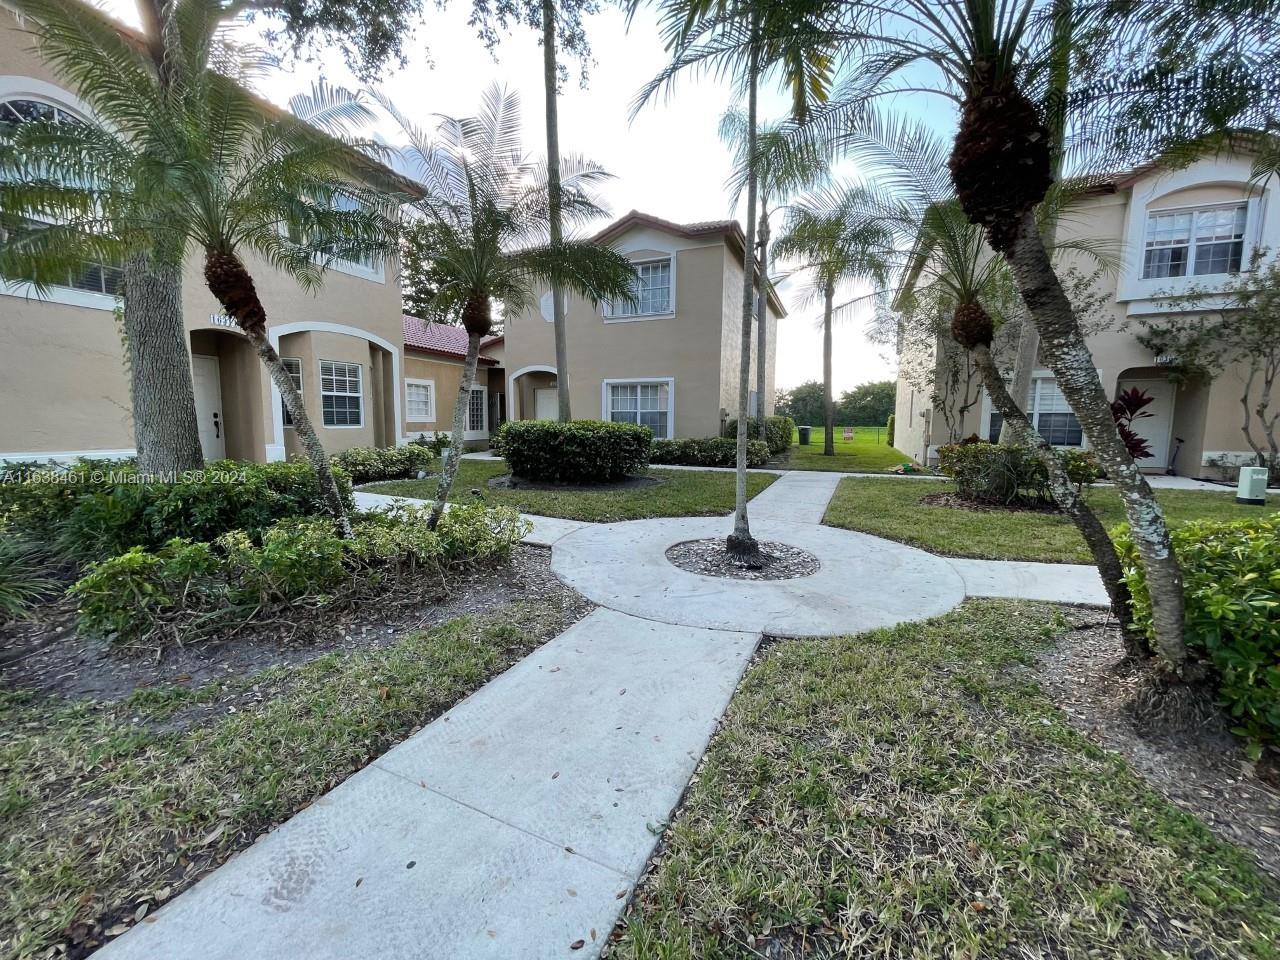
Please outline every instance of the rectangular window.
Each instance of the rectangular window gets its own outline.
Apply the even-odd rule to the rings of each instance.
[[[416,422],[434,422],[435,418],[434,406],[433,383],[420,381],[406,381],[407,420]]]
[[[472,389],[469,397],[467,429],[472,432],[484,432],[486,423],[486,407],[487,392],[483,389]]]
[[[1053,378],[1038,378],[1033,381],[1028,409],[1031,421],[1037,432],[1048,442],[1056,446],[1081,446],[1083,439],[1082,430],[1078,420]]]
[[[320,360],[323,424],[327,427],[362,427],[362,388],[361,365],[352,363]]]
[[[633,423],[651,427],[656,438],[669,438],[670,388],[666,382],[650,383],[610,384],[608,393],[609,401],[608,419],[614,422]]]
[[[1152,212],[1148,216],[1143,269],[1143,279],[1150,279],[1235,273],[1241,269],[1247,213],[1247,204],[1230,204],[1191,210]]]
[[[671,313],[671,294],[672,262],[669,257],[659,260],[634,263],[636,279],[632,289],[636,299],[635,303],[620,302],[609,305],[607,316],[611,318],[622,318]]]
[[[303,386],[301,360],[297,358],[282,357],[281,362],[293,382],[295,388],[301,396]],[[283,423],[285,427],[293,427],[293,421],[290,413],[282,398],[282,405]]]
[[[68,272],[64,282],[53,284],[92,293],[113,296],[118,294],[123,275],[121,263],[110,263],[86,261],[79,267]],[[0,241],[14,241],[34,234],[47,225],[37,220],[23,218],[11,229],[0,228]],[[22,280],[27,278],[19,276],[13,276],[8,279]]]

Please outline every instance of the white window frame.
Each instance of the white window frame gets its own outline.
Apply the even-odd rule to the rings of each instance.
[[[601,309],[604,323],[622,323],[652,320],[673,317],[676,311],[676,258],[673,253],[661,256],[653,256],[636,259],[631,262],[632,268],[637,271],[636,275],[638,280],[638,267],[666,262],[669,273],[669,287],[668,306],[665,311],[641,312],[621,314],[617,312],[618,307],[612,302],[606,302]]]
[[[1050,369],[1037,369],[1032,372],[1030,383],[1030,393],[1023,405],[1023,409],[1034,429],[1039,430],[1037,422],[1040,384],[1045,381],[1056,382],[1056,377]],[[984,441],[990,437],[992,416],[997,414],[988,395],[984,388],[979,435]],[[1081,424],[1081,441],[1079,445],[1061,444],[1051,444],[1059,449],[1076,449],[1087,450],[1091,446]],[[1098,374],[1101,379],[1102,373],[1099,369]]]
[[[487,440],[489,436],[489,401],[487,385],[473,384],[467,400],[468,407],[464,414],[464,440]],[[470,429],[470,407],[471,395],[477,392],[483,393],[482,409],[483,419],[483,427],[479,430]]]
[[[363,365],[349,361],[319,359],[321,398],[321,425],[327,429],[362,429],[365,424],[365,407]],[[330,424],[325,422],[324,399],[327,396],[357,397],[359,401],[359,423],[353,424]],[[324,390],[325,370],[325,364],[338,365],[355,369],[358,388],[356,392],[338,391],[328,391]],[[349,380],[353,378],[348,374],[343,374],[342,379]],[[336,374],[331,372],[329,376],[332,380]]]
[[[660,437],[655,434],[655,439],[675,439],[676,394],[674,377],[628,377],[601,380],[601,420],[611,421],[611,386],[661,384],[666,385],[668,390],[667,433],[665,437]]]
[[[301,359],[296,357],[282,357],[281,362],[290,376],[300,396],[303,395],[303,371]],[[293,429],[294,424],[281,396],[281,410],[282,422],[285,429]],[[290,369],[290,364],[294,365],[295,369]]]
[[[1240,272],[1247,269],[1248,261],[1246,255],[1250,250],[1251,216],[1254,212],[1246,196],[1238,200],[1201,204],[1151,208],[1147,209],[1143,229],[1142,259],[1138,265],[1139,275],[1144,282],[1211,282],[1216,278],[1223,278],[1233,275],[1231,271],[1197,274],[1195,270],[1199,243],[1197,235],[1197,219],[1200,214],[1226,210],[1237,211],[1243,208],[1244,220],[1239,240],[1209,241],[1222,243],[1237,242],[1241,244]],[[1149,277],[1145,275],[1146,255],[1150,247],[1152,217],[1186,214],[1191,218],[1186,241],[1187,255],[1185,273],[1160,277]]]
[[[425,379],[405,378],[405,414],[407,423],[436,423],[436,388],[434,379]],[[410,395],[410,386],[422,386],[427,388],[429,392],[427,403],[429,416],[425,417],[416,417],[412,415],[414,402]]]

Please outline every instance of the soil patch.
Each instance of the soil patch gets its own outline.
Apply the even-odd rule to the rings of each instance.
[[[579,484],[559,483],[529,480],[509,474],[504,474],[489,479],[487,486],[493,489],[574,492],[604,492],[640,489],[659,485],[667,482],[666,478],[648,475],[631,476],[616,482]]]
[[[802,549],[779,542],[759,542],[760,549],[765,558],[764,566],[757,569],[748,567],[728,554],[723,537],[677,543],[666,550],[666,557],[673,565],[692,573],[710,576],[758,581],[791,579],[812,575],[820,568],[820,562],[816,556]]]
[[[1161,734],[1140,730],[1130,706],[1146,679],[1141,665],[1126,663],[1119,634],[1112,623],[1086,610],[1072,608],[1065,611],[1075,629],[1041,659],[1038,672],[1042,682],[1076,727],[1101,746],[1121,754],[1152,786],[1180,807],[1200,818],[1218,835],[1249,850],[1262,868],[1280,878],[1280,790],[1259,777],[1258,768],[1245,754],[1242,741],[1230,733],[1224,713],[1191,732]]]
[[[118,700],[141,688],[178,684],[190,688],[247,677],[269,667],[302,664],[329,652],[387,645],[406,632],[424,629],[467,614],[487,612],[518,601],[547,599],[562,604],[569,624],[591,610],[592,604],[562,583],[550,572],[550,550],[517,544],[510,565],[458,571],[441,580],[418,582],[390,595],[360,602],[342,611],[295,604],[283,617],[249,625],[229,636],[155,651],[121,649],[101,640],[80,636],[76,629],[74,604],[64,599],[38,608],[31,619],[0,627],[0,681],[9,687],[30,689],[58,696],[99,700]]]
[[[965,498],[955,493],[945,492],[931,494],[921,497],[918,503],[928,506],[939,506],[981,512],[1005,513],[1010,512],[1025,512],[1055,514],[1059,512],[1055,504],[1041,503],[1014,502],[1007,504],[995,504],[976,501]]]

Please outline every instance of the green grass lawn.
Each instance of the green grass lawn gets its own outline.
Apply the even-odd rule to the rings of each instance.
[[[843,427],[836,426],[835,431],[835,457],[823,456],[825,428],[814,426],[809,447],[799,446],[797,438],[790,450],[786,466],[797,469],[854,472],[887,472],[912,459],[885,442],[886,432],[884,428],[868,427],[855,427],[852,441],[843,440]]]
[[[890,478],[846,478],[841,481],[824,517],[825,524],[873,534],[915,545],[940,554],[964,557],[1088,563],[1092,558],[1072,524],[1061,515],[1034,512],[982,511],[920,504],[921,496],[955,489],[949,482]],[[1258,516],[1258,508],[1238,505],[1229,492],[1158,490],[1157,497],[1172,524],[1201,518],[1228,519]],[[1102,486],[1087,490],[1087,498],[1107,528],[1124,521],[1123,509],[1116,489]]]
[[[521,602],[480,617],[458,619],[379,648],[328,653],[302,666],[276,666],[248,677],[193,689],[177,686],[140,688],[129,699],[113,702],[69,701],[26,691],[0,691],[0,815],[6,827],[0,849],[0,958],[46,956],[69,936],[77,954],[102,929],[155,909],[226,857],[311,802],[535,648],[559,627],[559,609]],[[219,705],[229,692],[243,694],[234,713]]]
[[[783,641],[745,676],[671,826],[653,872],[643,881],[625,919],[625,935],[609,956],[634,960],[833,957],[902,958],[1251,958],[1273,960],[1280,955],[1280,884],[1257,869],[1246,855],[1144,785],[1124,761],[1080,736],[1024,670],[1048,638],[1070,630],[1051,607],[990,601],[970,603],[943,618],[849,638]]]
[[[508,472],[505,463],[462,459],[454,485],[452,500],[471,499],[476,489],[487,504],[510,506],[524,513],[585,521],[608,522],[656,517],[721,515],[734,509],[734,473],[723,471],[650,470],[651,475],[663,478],[665,482],[653,486],[618,490],[516,490],[494,489],[487,486],[488,479]],[[370,492],[429,499],[435,496],[436,480],[429,478],[425,480],[395,481],[374,484],[361,488]],[[773,474],[751,473],[748,477],[748,496],[755,496],[777,479]]]

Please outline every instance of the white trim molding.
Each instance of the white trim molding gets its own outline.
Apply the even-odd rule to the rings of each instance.
[[[610,421],[611,413],[609,401],[611,387],[617,385],[650,384],[662,384],[668,387],[667,434],[664,438],[655,436],[655,439],[674,439],[676,435],[675,429],[676,403],[675,377],[621,377],[601,380],[601,420]]]
[[[404,382],[405,396],[405,423],[429,423],[433,424],[437,422],[437,393],[434,379],[414,378],[406,378]],[[430,417],[418,418],[411,416],[412,412],[410,407],[409,390],[410,385],[425,386],[429,388],[429,396],[428,400]]]

